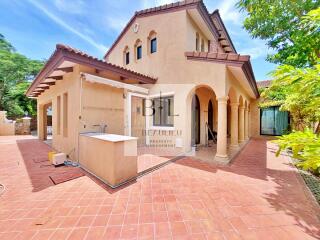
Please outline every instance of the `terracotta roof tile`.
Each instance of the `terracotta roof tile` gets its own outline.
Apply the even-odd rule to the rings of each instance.
[[[122,70],[124,70],[137,75],[150,78],[154,80],[156,80],[156,78],[134,71],[128,69],[111,63],[105,62],[105,61],[92,56],[82,51],[64,44],[57,44],[56,47],[57,50],[64,50],[75,53],[93,60],[98,61],[110,66],[118,68]]]
[[[137,11],[136,12],[135,14],[136,16],[141,15],[147,13],[154,12],[162,10],[165,10],[180,6],[183,6],[196,3],[202,2],[202,0],[186,0],[184,1],[180,1],[172,3],[162,5],[154,7],[141,10]]]
[[[270,86],[272,81],[273,80],[265,80],[261,81],[257,81],[257,84],[258,88],[266,88]]]
[[[257,97],[259,97],[259,93],[250,61],[250,56],[248,55],[242,55],[233,53],[205,52],[185,52],[185,57],[186,55],[187,59],[193,60],[197,60],[213,62],[219,62],[224,64],[228,64],[241,67],[245,73],[249,82],[250,85],[256,96]]]
[[[229,53],[211,52],[185,52],[185,56],[187,57],[204,58],[209,59],[207,60],[213,59],[231,61],[246,62],[250,60],[250,56],[248,55],[242,55],[233,53]]]
[[[228,53],[217,53],[217,59],[226,60],[228,56]]]
[[[205,57],[206,58],[208,54],[208,52],[200,52],[200,56],[199,54],[200,57]]]
[[[209,52],[207,56],[207,58],[212,59],[216,59],[217,57],[217,52]]]
[[[228,60],[239,60],[239,54],[237,54],[229,53],[227,57]]]
[[[145,75],[122,67],[109,63],[105,62],[105,61],[92,56],[86,53],[75,48],[73,48],[67,45],[61,44],[57,44],[56,49],[53,53],[48,60],[45,65],[38,74],[28,89],[26,93],[27,96],[34,96],[36,88],[41,84],[46,84],[41,82],[45,79],[48,78],[49,74],[56,68],[56,64],[60,61],[74,61],[75,63],[87,65],[96,68],[100,69],[103,71],[107,71],[114,72],[122,76],[127,76],[128,78],[137,79],[137,81],[145,83],[156,83],[156,78]]]

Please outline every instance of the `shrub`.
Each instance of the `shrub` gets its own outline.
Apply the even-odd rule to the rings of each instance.
[[[306,170],[310,170],[315,173],[319,174],[320,164],[320,137],[312,132],[311,130],[307,129],[303,131],[295,131],[289,134],[278,137],[278,140],[272,141],[279,146],[276,156],[278,156],[284,150],[288,150],[292,151],[293,158],[297,159],[296,165]]]

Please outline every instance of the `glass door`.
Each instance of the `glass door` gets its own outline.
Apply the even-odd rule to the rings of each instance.
[[[279,107],[268,107],[270,108],[265,108],[261,109],[260,122],[260,131],[261,135],[282,135],[288,129],[289,123],[289,116],[288,112],[281,111],[280,112]]]

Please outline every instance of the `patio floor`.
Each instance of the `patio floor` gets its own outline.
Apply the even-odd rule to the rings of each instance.
[[[207,163],[188,157],[169,164],[140,178],[135,182],[114,191],[94,178],[88,175],[57,185],[48,180],[49,167],[42,167],[34,163],[34,159],[44,159],[50,149],[48,145],[29,137],[0,137],[0,182],[6,186],[5,192],[0,196],[0,239],[121,239],[271,239],[319,239],[320,223],[319,219],[320,211],[295,169],[289,165],[287,157],[283,156],[275,159],[273,145],[267,145],[265,140],[257,139],[251,140],[230,166],[220,166]]]

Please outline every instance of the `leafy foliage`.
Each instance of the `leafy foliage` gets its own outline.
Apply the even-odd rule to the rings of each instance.
[[[286,64],[298,67],[307,67],[315,65],[320,54],[320,39],[319,22],[320,24],[319,13],[320,1],[314,0],[273,0],[269,1],[253,0],[240,0],[237,4],[238,8],[249,13],[244,22],[244,28],[250,33],[252,37],[267,40],[267,44],[270,48],[275,50],[275,53],[268,56],[266,60],[278,64]]]
[[[267,99],[262,104],[268,105],[268,104],[276,102],[281,103],[280,110],[290,111],[293,124],[296,129],[303,130],[306,126],[311,127],[313,122],[319,121],[320,117],[320,64],[318,64],[310,68],[295,68],[292,66],[287,65],[279,66],[273,73],[274,79],[271,86],[263,91],[261,95]]]
[[[298,160],[297,165],[305,170],[309,170],[316,171],[320,168],[320,137],[312,132],[312,131],[308,129],[304,131],[296,131],[287,135],[282,136],[277,139],[279,140],[272,141],[278,144],[279,148],[276,154],[277,156],[284,150],[288,150],[292,151],[293,157]]]
[[[0,33],[0,110],[6,110],[9,117],[16,117],[23,116],[26,111],[30,114],[35,114],[35,104],[34,100],[26,98],[25,93],[26,89],[30,86],[30,82],[43,66],[43,62],[41,61],[28,59],[28,58],[18,53],[16,53],[14,48]]]
[[[289,63],[279,66],[271,75],[273,79],[271,87],[261,90],[261,95],[264,100],[260,103],[260,107],[266,107],[279,105],[281,110],[289,111],[291,116],[293,128],[297,130],[302,130],[306,127],[312,127],[312,123],[320,121],[320,57],[319,49],[320,45],[320,8],[312,10],[300,17],[298,13],[296,19],[293,25],[287,25],[287,26],[293,40],[289,48],[283,41],[281,46],[287,46],[277,49],[278,53],[273,56],[282,60],[279,63]],[[275,27],[279,27],[279,22],[287,15],[293,14],[294,9],[305,10],[315,6],[314,3],[306,2],[299,7],[294,1],[290,1],[293,5],[282,6],[283,9],[286,9],[282,15],[280,13],[274,14]],[[262,25],[259,25],[263,23],[270,27],[270,19],[263,20],[257,17],[256,12],[249,15],[246,21],[250,22],[250,26],[257,28],[253,36],[259,36]],[[255,5],[256,1],[240,1],[239,5],[244,4],[252,6],[255,9],[260,7]],[[278,37],[284,34],[279,28],[278,31],[272,32],[275,34],[274,39],[281,39]],[[273,2],[270,6],[277,6],[278,3]],[[303,36],[301,39],[295,38],[296,35]],[[286,51],[290,55],[283,56]],[[303,55],[301,51],[306,53],[308,55]],[[270,17],[268,12],[267,16]]]

